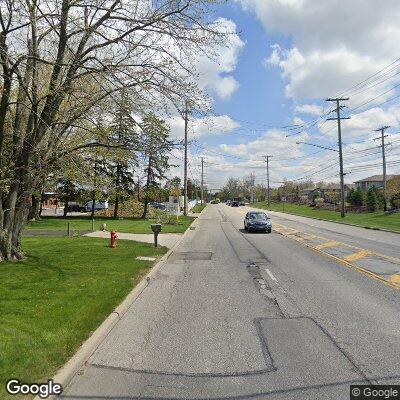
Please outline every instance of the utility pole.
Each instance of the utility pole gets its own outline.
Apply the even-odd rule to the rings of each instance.
[[[140,200],[140,176],[137,176],[137,199],[139,203]]]
[[[201,174],[202,172],[201,181],[201,204],[205,204],[206,201],[204,193],[204,157],[202,157],[202,163]]]
[[[384,187],[383,185],[384,203],[384,211],[388,210],[387,209],[386,193],[387,187],[387,182],[386,165],[385,144],[385,138],[389,135],[385,135],[385,131],[391,126],[382,126],[381,128],[374,130],[377,132],[381,131],[381,136],[377,138],[374,138],[374,140],[378,140],[381,139],[382,154],[383,168],[383,181]]]
[[[263,157],[266,159],[267,167],[267,200],[268,208],[270,205],[270,185],[269,168],[269,159],[273,156],[267,155]]]
[[[341,125],[341,119],[350,119],[350,117],[340,117],[340,110],[345,106],[341,106],[340,103],[342,101],[348,101],[350,98],[329,98],[325,100],[331,102],[336,102],[336,114],[337,114],[336,118],[329,118],[326,120],[337,120],[338,126],[338,140],[339,152],[340,174],[341,200],[341,217],[344,218],[345,216],[345,196],[344,181],[343,160],[342,142]]]
[[[251,174],[251,203],[254,203],[254,192],[255,180],[255,176],[253,172]]]
[[[184,215],[187,216],[188,210],[188,100],[186,100],[185,107],[184,120],[185,124],[184,143]]]

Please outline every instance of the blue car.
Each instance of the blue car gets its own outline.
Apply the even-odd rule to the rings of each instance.
[[[270,218],[263,212],[259,212],[253,211],[255,212],[248,212],[245,217],[244,222],[244,229],[249,232],[254,231],[260,231],[264,232],[271,233],[272,229],[272,224]]]

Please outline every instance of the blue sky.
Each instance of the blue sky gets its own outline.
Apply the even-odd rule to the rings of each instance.
[[[290,39],[278,34],[267,34],[261,23],[251,14],[243,11],[238,3],[230,3],[222,7],[220,15],[235,22],[238,31],[245,44],[233,75],[240,84],[240,88],[234,93],[229,101],[217,101],[215,105],[216,114],[228,114],[234,119],[281,126],[292,122],[288,110],[293,102],[284,96],[284,86],[278,69],[264,67],[263,60],[271,50],[271,46],[277,42],[289,45]]]
[[[335,182],[339,180],[337,153],[298,143],[305,142],[328,147],[337,148],[337,131],[335,122],[326,122],[327,113],[334,107],[323,99],[345,92],[351,98],[343,113],[351,116],[351,120],[343,122],[345,169],[349,183],[363,177],[382,173],[380,150],[372,139],[377,135],[372,131],[382,125],[391,125],[388,141],[388,173],[399,173],[398,157],[400,142],[400,107],[396,98],[400,72],[399,29],[396,22],[400,16],[400,4],[394,0],[388,0],[383,4],[377,0],[351,0],[344,15],[335,0],[314,1],[310,0],[233,0],[218,6],[215,17],[224,18],[224,25],[229,32],[235,31],[229,49],[220,48],[220,58],[213,64],[203,61],[199,63],[200,82],[213,98],[213,116],[206,118],[192,115],[190,135],[195,139],[190,150],[190,169],[192,178],[198,179],[200,172],[200,156],[206,156],[207,183],[212,187],[221,187],[229,176],[241,178],[254,172],[258,183],[265,183],[265,165],[262,155],[271,154],[271,179],[275,187],[285,179]],[[172,130],[182,132],[182,121],[173,120]],[[281,127],[298,123],[301,128],[289,130]],[[178,168],[171,173],[180,175],[182,169]]]

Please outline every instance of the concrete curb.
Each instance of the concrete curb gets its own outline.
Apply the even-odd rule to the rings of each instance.
[[[149,273],[137,284],[127,296],[102,323],[80,347],[72,357],[68,360],[66,364],[57,371],[55,376],[52,378],[54,382],[62,385],[64,389],[66,388],[73,378],[85,365],[87,361],[97,349],[118,322],[135,302],[135,301],[150,284],[152,276],[164,266],[172,252],[177,248],[187,234],[196,223],[197,217],[179,239],[168,251],[151,269]],[[60,396],[49,396],[47,399],[54,400]],[[34,400],[41,400],[39,396],[35,396]]]
[[[381,231],[391,233],[400,234],[400,231],[396,231],[383,228],[364,226],[358,225],[346,222],[341,222],[336,220],[332,220],[315,217],[306,216],[293,213],[278,211],[267,209],[263,209],[265,210],[278,213],[292,215],[311,219],[329,222],[345,225],[357,227],[372,230]],[[258,207],[253,206],[253,208],[258,208]]]

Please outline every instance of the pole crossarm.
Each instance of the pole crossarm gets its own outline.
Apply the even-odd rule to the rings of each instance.
[[[342,97],[340,98],[327,98],[326,101],[335,102],[340,101],[338,102],[343,101],[348,101],[349,99],[349,97],[344,98]]]

